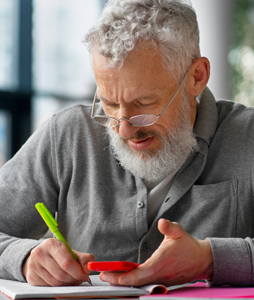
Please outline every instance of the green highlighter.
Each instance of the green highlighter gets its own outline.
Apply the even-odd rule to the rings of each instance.
[[[55,236],[55,237],[63,242],[67,247],[71,253],[73,257],[77,262],[79,260],[68,244],[60,232],[57,226],[58,226],[58,224],[50,212],[44,204],[45,203],[37,203],[35,206],[38,211],[45,222],[51,231]]]
[[[78,262],[78,258],[77,257],[62,235],[59,230],[57,226],[58,226],[58,224],[50,212],[44,204],[45,203],[37,203],[35,206],[41,216],[51,231],[55,236],[55,237],[63,242],[67,247],[71,253],[74,259]],[[91,284],[90,278],[88,281],[89,284]]]

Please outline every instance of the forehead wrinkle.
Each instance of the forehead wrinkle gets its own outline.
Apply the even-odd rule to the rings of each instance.
[[[125,98],[124,96],[126,93],[127,92],[129,93],[130,97],[132,97],[131,95],[135,94],[135,90],[134,92],[131,90],[135,89],[139,89],[143,86],[139,84],[130,86],[131,87],[122,86],[117,83],[116,85],[110,86],[103,84],[101,84],[97,85],[97,97],[103,97],[106,101],[106,98],[102,96],[102,94],[113,95],[116,97],[116,95],[121,95],[121,98]],[[109,96],[112,97],[114,96]],[[129,99],[129,96],[128,97]]]
[[[162,99],[163,97],[157,94],[145,94],[143,95],[142,95],[131,100],[130,102],[133,102],[143,100],[149,100],[158,99]],[[98,93],[97,92],[97,97],[101,100],[105,101],[112,102],[112,99],[109,99],[105,98]],[[123,100],[126,102],[124,99]]]
[[[108,90],[113,91],[111,90],[120,91],[124,91],[136,88],[142,89],[148,91],[144,94],[148,94],[155,90],[161,91],[165,90],[165,85],[166,87],[168,86],[168,82],[160,86],[159,84],[153,84],[155,85],[148,84],[150,83],[145,80],[143,80],[139,82],[137,82],[137,80],[99,80],[97,83],[97,93],[99,93],[99,89]],[[131,81],[135,81],[135,83],[130,86],[126,86],[126,83],[133,82]],[[107,83],[116,83],[113,85],[107,85]],[[174,89],[174,86],[171,88]],[[156,95],[156,91],[154,94]]]

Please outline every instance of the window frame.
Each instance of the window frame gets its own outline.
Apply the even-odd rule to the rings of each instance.
[[[11,117],[10,144],[10,151],[8,159],[12,157],[20,148],[25,142],[31,134],[31,106],[33,93],[31,88],[32,84],[32,76],[31,72],[32,58],[32,0],[22,0],[24,1],[19,1],[17,21],[17,32],[18,30],[17,38],[17,85],[15,90],[0,90],[0,109],[9,113]]]

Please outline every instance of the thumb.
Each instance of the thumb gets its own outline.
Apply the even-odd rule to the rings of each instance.
[[[87,268],[87,264],[88,262],[92,262],[96,260],[95,259],[93,255],[92,254],[84,253],[77,251],[74,250],[74,251],[78,258],[78,261],[81,266],[83,270],[86,274],[89,274],[90,271]]]
[[[179,224],[175,222],[171,222],[165,219],[160,219],[158,223],[158,228],[161,233],[165,236],[165,238],[174,240],[178,239],[182,236],[183,230],[180,224]]]

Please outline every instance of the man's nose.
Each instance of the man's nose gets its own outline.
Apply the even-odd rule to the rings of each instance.
[[[127,119],[126,121],[127,117],[126,119],[122,119],[120,120],[120,124],[117,128],[116,126],[116,132],[122,136],[122,138],[126,139],[131,138],[134,134],[136,132],[139,130],[139,127],[134,126],[133,127]]]

